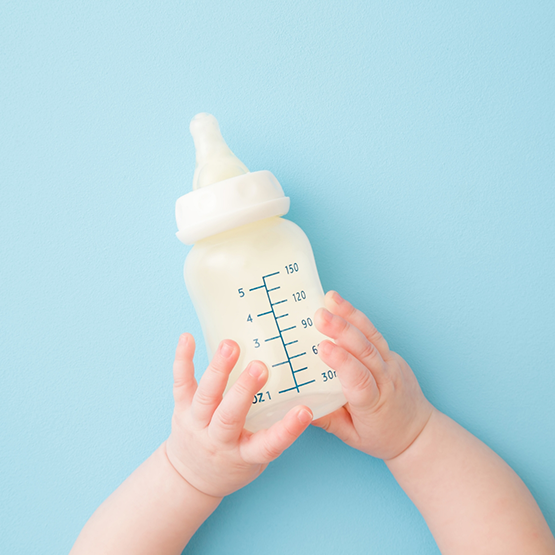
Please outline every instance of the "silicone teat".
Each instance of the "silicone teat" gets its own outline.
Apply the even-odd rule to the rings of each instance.
[[[221,134],[217,120],[213,115],[206,113],[199,113],[191,120],[190,131],[194,141],[196,152],[196,163],[193,181],[193,190],[233,177],[250,172],[247,168],[233,153],[227,145]]]

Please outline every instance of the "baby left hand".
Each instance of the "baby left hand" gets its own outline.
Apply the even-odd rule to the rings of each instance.
[[[268,370],[262,362],[254,361],[250,363],[227,393],[223,396],[229,375],[238,360],[240,349],[235,341],[227,340],[222,342],[198,385],[194,376],[193,357],[196,343],[190,334],[184,334],[180,337],[174,364],[174,394],[175,406],[172,422],[172,431],[166,443],[166,450],[170,462],[186,481],[198,490],[213,497],[223,497],[243,487],[260,475],[263,470],[300,436],[312,420],[312,413],[307,407],[299,406],[291,409],[284,418],[268,429],[252,433],[244,429],[244,423],[254,395],[263,387],[268,377]]]

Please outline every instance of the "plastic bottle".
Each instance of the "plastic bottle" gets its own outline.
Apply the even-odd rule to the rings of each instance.
[[[201,324],[208,352],[211,357],[222,339],[232,339],[239,344],[242,353],[228,381],[228,389],[251,360],[262,360],[269,369],[269,378],[265,386],[254,398],[245,427],[251,431],[267,428],[280,419],[293,407],[302,404],[311,408],[316,419],[339,408],[346,402],[337,375],[321,361],[317,354],[319,342],[325,337],[314,327],[314,314],[323,304],[324,295],[308,238],[296,224],[281,217],[288,212],[290,203],[276,178],[268,171],[249,172],[230,150],[221,135],[216,118],[203,112],[194,117],[190,127],[196,149],[196,167],[193,182],[193,191],[179,198],[176,203],[177,237],[186,244],[194,244],[186,259],[184,273],[186,285]]]

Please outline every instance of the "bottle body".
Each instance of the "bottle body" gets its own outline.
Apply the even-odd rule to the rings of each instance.
[[[262,360],[268,368],[269,376],[266,386],[254,397],[245,427],[251,431],[269,427],[284,416],[292,407],[302,404],[311,408],[315,418],[328,414],[346,403],[336,373],[325,365],[318,356],[318,344],[325,337],[317,331],[314,324],[314,314],[324,303],[324,295],[308,238],[296,224],[280,217],[269,217],[202,240],[197,242],[187,257],[184,272],[185,282],[201,324],[208,352],[211,357],[222,339],[232,339],[240,345],[241,353],[238,362],[229,379],[228,389],[251,360]]]

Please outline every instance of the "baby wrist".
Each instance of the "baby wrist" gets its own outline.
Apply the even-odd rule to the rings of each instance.
[[[431,409],[427,417],[425,418],[424,423],[420,429],[408,444],[403,448],[395,455],[386,459],[383,459],[388,466],[398,460],[406,457],[409,453],[415,449],[419,442],[419,438],[425,435],[431,424],[432,420],[434,420],[438,416],[434,413],[440,413],[437,409],[430,404]]]
[[[179,478],[179,479],[186,487],[200,495],[204,496],[208,501],[212,501],[219,505],[224,496],[218,496],[212,495],[200,489],[193,484],[192,484],[190,480],[186,478],[184,470],[179,462],[171,457],[168,452],[167,445],[167,440],[161,446],[165,460],[170,471]]]

